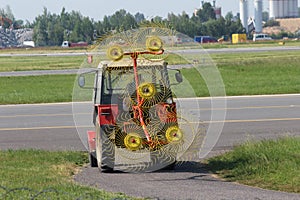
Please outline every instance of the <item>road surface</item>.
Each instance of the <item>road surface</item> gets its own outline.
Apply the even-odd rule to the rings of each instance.
[[[207,52],[208,54],[221,53],[238,53],[245,52],[243,53],[252,52],[257,52],[278,51],[298,51],[300,50],[300,46],[276,46],[272,47],[254,47],[234,48],[229,48],[209,49],[205,49],[199,48],[201,49],[178,50],[172,52],[177,53],[185,53],[189,54],[200,53]],[[61,53],[32,53],[28,54],[8,53],[0,53],[0,57],[22,57],[27,56],[29,57],[36,56],[81,56],[95,54],[99,54],[96,52],[65,52]]]
[[[94,186],[108,191],[125,193],[132,196],[147,197],[154,199],[242,199],[251,199],[255,200],[262,199],[300,199],[300,195],[259,189],[245,186],[233,183],[229,183],[216,178],[206,172],[200,164],[195,162],[189,162],[177,166],[174,171],[164,171],[142,174],[102,174],[95,168],[88,167],[83,169],[82,173],[78,174],[75,179],[82,184]],[[233,145],[239,144],[249,139],[256,139],[275,138],[285,136],[300,136],[300,94],[293,95],[257,96],[233,97],[227,97],[227,112],[224,127],[218,142],[209,156],[231,149]],[[18,105],[6,105],[0,106],[0,149],[4,150],[9,149],[20,149],[31,148],[53,150],[85,150],[85,146],[78,136],[73,118],[71,103],[54,104]],[[210,98],[199,98],[197,100],[200,110],[190,107],[191,112],[200,112],[201,119],[204,124],[215,123],[221,123],[217,121],[210,121],[212,111],[210,107]],[[90,110],[82,110],[82,112],[77,112],[77,116],[81,119],[79,125],[79,129],[84,131],[92,128]],[[80,106],[86,107],[89,103],[83,103]],[[224,110],[221,108],[213,108],[216,110]],[[188,99],[185,101],[192,101]]]
[[[64,149],[83,150],[83,147],[78,138],[72,112],[73,112],[72,103],[60,103],[56,104],[12,105],[0,105],[0,149],[6,149],[11,148],[15,149],[24,148],[39,148],[52,150],[59,149]],[[226,117],[224,127],[219,140],[214,149],[227,149],[248,139],[255,138],[253,139],[272,138],[285,135],[300,135],[300,94],[294,95],[276,95],[231,97],[227,97]],[[211,115],[210,98],[197,98],[198,108],[190,108],[191,112],[199,112],[199,118],[205,125],[219,121],[211,121]],[[92,120],[91,108],[88,103],[82,103],[83,108],[87,106],[88,111],[81,109],[76,115],[83,119],[79,126],[86,129],[93,128]],[[215,108],[215,110],[223,110],[223,108]],[[52,144],[47,141],[54,141]]]

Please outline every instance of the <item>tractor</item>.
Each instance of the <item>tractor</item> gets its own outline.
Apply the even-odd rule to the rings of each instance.
[[[109,60],[101,60],[97,69],[90,73],[95,73],[93,93],[93,102],[94,106],[93,121],[96,129],[87,132],[90,163],[92,167],[97,167],[103,172],[123,171],[128,172],[153,171],[165,168],[171,168],[175,166],[176,159],[178,151],[184,143],[185,138],[184,131],[180,128],[177,115],[177,108],[174,95],[171,89],[171,85],[180,84],[183,80],[180,70],[169,68],[167,62],[159,58],[165,53],[162,40],[156,36],[149,36],[146,41],[145,50],[123,51],[122,46],[117,45],[113,45],[107,49],[106,53]],[[84,87],[86,73],[82,73],[78,79],[79,86]],[[154,59],[157,55],[158,59]]]

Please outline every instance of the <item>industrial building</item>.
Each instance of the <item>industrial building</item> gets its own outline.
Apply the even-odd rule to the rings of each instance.
[[[298,0],[269,0],[269,15],[271,19],[290,18],[297,18],[298,16]],[[262,32],[262,21],[263,1],[261,0],[253,0],[254,4],[254,14],[255,32]],[[246,32],[247,32],[252,30],[248,30],[249,23],[253,21],[251,19],[248,15],[248,4],[249,0],[240,0],[240,18],[242,23],[246,30]]]
[[[263,0],[239,0],[240,14],[240,19],[243,26],[246,30],[247,33],[252,31],[252,27],[254,27],[256,33],[261,33],[263,28],[262,14],[263,12]],[[268,0],[269,4],[269,18],[272,19],[276,19],[295,18],[299,17],[298,14],[298,0]],[[221,7],[217,7],[216,4],[216,0],[212,0],[212,5],[215,11],[216,17],[217,19],[221,17]],[[253,3],[254,7],[254,16],[249,16],[249,2]],[[205,1],[201,1],[202,7]],[[195,14],[196,12],[198,10],[195,10]]]
[[[298,0],[269,0],[270,18],[276,19],[281,18],[297,18],[298,16]]]

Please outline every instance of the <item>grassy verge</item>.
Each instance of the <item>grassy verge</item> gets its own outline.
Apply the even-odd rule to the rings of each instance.
[[[72,92],[75,79],[76,75],[47,75],[45,76],[38,76],[16,77],[4,77],[0,78],[0,100],[1,104],[11,104],[34,103],[60,102],[70,102],[72,99]]]
[[[300,81],[299,77],[300,71],[300,57],[299,52],[295,51],[296,52],[287,52],[283,54],[280,52],[270,52],[255,54],[245,53],[247,54],[227,55],[216,55],[212,57],[215,60],[220,71],[225,84],[227,95],[241,95],[264,94],[296,93],[300,93]]]
[[[227,95],[247,95],[270,94],[277,94],[300,93],[300,81],[299,77],[300,71],[300,67],[294,65],[292,66],[279,66],[275,67],[262,65],[249,67],[250,66],[235,66],[219,67],[225,86]],[[76,75],[47,75],[45,76],[11,77],[0,77],[0,104],[40,103],[57,102],[68,102],[72,101],[72,94]],[[205,83],[199,74],[190,69],[182,70],[183,75],[188,79],[192,89],[186,89],[184,85],[175,86],[174,91],[182,97],[193,96],[209,96],[209,93]],[[195,90],[195,94],[190,93]],[[91,96],[86,98],[90,100]]]
[[[58,57],[44,56],[21,57],[12,57],[8,56],[10,57],[0,57],[0,72],[9,71],[15,71],[36,70],[46,70],[67,69],[72,69],[79,68],[84,59],[84,56],[64,56]]]
[[[84,153],[78,152],[50,152],[38,150],[21,150],[15,151],[10,150],[8,151],[0,151],[0,199],[134,199],[120,194],[115,194],[109,193],[92,188],[81,186],[77,184],[72,180],[72,176],[78,171],[79,167],[88,162],[87,157]]]
[[[300,71],[300,55],[298,51],[289,51],[284,54],[280,52],[248,53],[232,54],[216,54],[212,55],[212,59],[216,62],[218,68],[223,79],[227,95],[245,95],[276,94],[300,93],[300,81],[299,77]],[[72,100],[73,87],[75,79],[75,75],[51,75],[47,76],[17,77],[0,77],[0,104],[38,103],[45,102],[64,102]],[[188,79],[191,86],[187,90],[186,85],[182,84],[175,87],[176,94],[181,94],[177,97],[196,96],[210,96],[205,83],[199,73],[193,69],[184,69],[182,72],[185,78]],[[54,59],[62,59],[61,62],[68,62],[69,57],[65,58],[57,57]],[[30,61],[29,69],[36,69],[32,65],[35,61]],[[74,56],[69,59],[75,58],[74,63],[81,62],[82,58],[77,61]],[[44,62],[56,62],[53,60],[47,61],[46,57]],[[43,69],[50,68],[45,64]],[[190,94],[189,91],[195,91],[195,94]],[[23,70],[19,65],[18,69]],[[178,61],[178,57],[173,58]],[[2,62],[0,66],[4,68]],[[87,98],[90,100],[91,96]]]
[[[72,52],[85,52],[89,50],[90,50],[91,46],[85,47],[67,48],[63,48],[59,46],[55,46],[51,47],[44,47],[26,48],[8,48],[0,49],[0,54],[31,54],[29,53],[36,54],[40,54],[49,53]]]
[[[248,142],[241,146],[234,148],[234,150],[225,154],[208,160],[207,167],[213,172],[230,181],[236,181],[240,183],[268,189],[300,193],[300,137],[296,138],[284,138],[276,140],[256,142]]]

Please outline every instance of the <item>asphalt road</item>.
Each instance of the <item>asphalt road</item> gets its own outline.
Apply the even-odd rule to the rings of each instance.
[[[300,195],[264,190],[226,182],[215,178],[204,170],[201,165],[195,162],[189,162],[177,166],[174,171],[165,171],[142,174],[105,174],[99,173],[97,169],[87,167],[74,179],[83,184],[95,186],[108,191],[125,193],[132,196],[148,197],[160,199],[262,199],[300,199]],[[300,94],[295,95],[259,96],[237,97],[226,97],[227,108],[217,107],[211,108],[211,98],[196,99],[197,107],[190,105],[196,100],[186,99],[184,104],[179,106],[188,106],[183,109],[191,113],[200,113],[192,119],[199,119],[206,127],[212,124],[224,124],[219,120],[215,120],[212,115],[213,110],[222,114],[226,111],[225,123],[216,145],[208,156],[214,155],[229,149],[234,145],[239,144],[249,139],[256,139],[275,138],[288,135],[293,136],[300,136]],[[53,150],[85,150],[85,143],[83,134],[87,130],[92,128],[91,121],[91,109],[89,103],[74,104],[70,103],[55,104],[17,105],[6,105],[0,106],[0,149],[18,149],[31,148]],[[79,135],[75,127],[75,122],[78,126]]]
[[[278,51],[294,51],[294,50],[298,51],[300,50],[300,46],[276,46],[272,47],[261,47],[257,48],[253,47],[235,48],[229,48],[209,49],[198,49],[178,50],[172,52],[177,53],[187,53],[185,54],[202,53],[207,52],[208,54],[221,53],[238,53],[245,52],[243,53],[252,52],[257,52]],[[66,52],[64,53],[32,53],[28,54],[8,53],[0,53],[0,57],[22,57],[26,56],[30,57],[35,56],[79,56],[94,54],[98,54],[99,53],[91,52]]]
[[[180,109],[189,110],[188,113],[197,115],[192,120],[200,120],[207,128],[210,124],[221,123],[224,121],[212,119],[212,110],[223,113],[226,111],[226,116],[224,126],[217,144],[213,149],[227,149],[248,139],[255,139],[272,138],[285,135],[300,135],[300,94],[285,95],[226,97],[227,107],[218,108],[220,107],[211,108],[211,98],[200,98],[196,100],[190,99],[183,100],[184,105],[180,105]],[[51,150],[61,149],[84,150],[83,146],[78,139],[79,137],[76,130],[75,121],[78,126],[79,133],[83,129],[93,129],[92,120],[92,104],[88,103],[60,103],[56,104],[12,105],[0,105],[0,149],[40,148]],[[197,102],[197,107],[191,103]],[[189,105],[186,107],[182,106]]]

